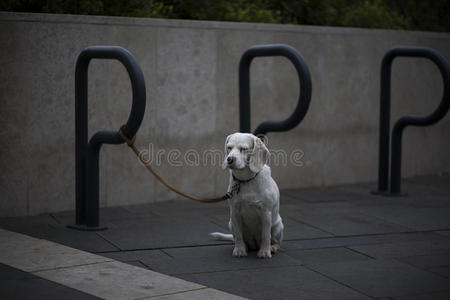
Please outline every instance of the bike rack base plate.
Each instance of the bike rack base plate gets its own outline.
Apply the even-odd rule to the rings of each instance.
[[[101,226],[89,227],[85,225],[69,224],[71,225],[67,225],[67,228],[74,229],[82,231],[101,231],[106,230],[109,228],[105,226]]]

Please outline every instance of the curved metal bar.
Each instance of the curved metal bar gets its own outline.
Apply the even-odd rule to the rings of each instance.
[[[443,81],[443,94],[442,99],[439,105],[431,114],[424,116],[407,115],[400,118],[395,124],[392,133],[392,148],[390,188],[390,195],[401,195],[401,161],[402,135],[403,131],[408,125],[421,126],[426,126],[434,124],[443,118],[447,113],[450,107],[450,68],[448,63],[444,57],[438,52],[432,49],[420,47],[394,47],[387,52],[382,61],[381,78],[380,111],[379,163],[378,186],[378,193],[386,193],[388,189],[389,151],[390,106],[391,68],[393,60],[398,56],[409,57],[423,57],[429,59],[436,64],[441,74]]]
[[[289,59],[293,64],[296,69],[299,78],[300,88],[300,94],[298,99],[298,103],[294,111],[287,119],[280,121],[266,121],[260,124],[256,129],[254,135],[265,134],[268,132],[281,131],[287,131],[297,126],[304,118],[308,110],[311,98],[312,90],[311,76],[307,65],[301,54],[294,48],[288,45],[282,44],[275,44],[271,45],[262,45],[250,47],[246,51],[241,58],[239,68],[239,88],[240,110],[240,132],[250,132],[251,123],[250,120],[250,76],[249,71],[252,60],[256,57],[279,56],[283,56]]]
[[[434,50],[426,48],[418,48],[406,47],[393,49],[395,54],[398,56],[415,56],[428,58],[436,64],[441,74],[443,82],[443,94],[442,99],[438,107],[431,114],[424,116],[407,115],[400,118],[395,124],[392,133],[392,145],[391,170],[390,193],[393,194],[401,194],[401,163],[402,141],[402,135],[403,131],[408,125],[421,126],[426,126],[434,124],[441,120],[447,113],[450,107],[450,77],[450,68],[448,63],[444,57],[441,54]]]
[[[76,152],[76,225],[71,227],[79,229],[90,230],[97,230],[102,229],[99,225],[99,173],[98,169],[99,153],[102,144],[120,144],[124,142],[117,131],[100,131],[94,134],[88,144],[88,69],[91,59],[115,59],[120,61],[126,69],[130,78],[132,89],[132,107],[127,122],[121,128],[127,137],[133,138],[140,126],[144,116],[146,101],[145,99],[146,95],[145,82],[143,74],[133,55],[127,50],[121,47],[113,46],[92,46],[83,50],[78,57],[76,65],[75,78],[75,102]]]
[[[94,58],[99,59],[115,59],[120,61],[126,69],[130,78],[132,89],[132,107],[127,122],[122,128],[123,131],[128,138],[133,138],[139,128],[144,116],[145,108],[145,96],[146,91],[143,73],[132,54],[127,50],[121,47],[115,46],[90,46],[81,52],[77,60],[76,69],[76,101],[87,105],[87,72],[90,61]],[[95,142],[98,138],[98,142],[116,144],[124,143],[123,139],[119,136],[118,131],[112,132],[101,131],[95,134],[96,139],[90,140]]]

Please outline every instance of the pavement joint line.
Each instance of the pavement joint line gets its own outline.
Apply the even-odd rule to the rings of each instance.
[[[118,251],[122,251],[121,248],[116,245],[111,241],[109,240],[100,233],[99,232],[95,232],[95,234],[103,240],[105,241],[112,246],[118,250]]]
[[[361,215],[368,217],[377,219],[382,221],[386,223],[386,224],[390,224],[398,226],[409,230],[414,231],[415,229],[411,227],[394,222],[391,220],[383,217],[375,216],[362,212]]]
[[[125,263],[56,243],[0,228],[0,238],[6,243],[13,245],[19,241],[19,247],[7,247],[2,249],[6,255],[14,250],[14,254],[1,257],[0,262],[11,267],[82,292],[99,297],[109,299],[143,299],[153,297],[204,289],[208,289],[212,294],[223,296],[222,291],[175,277]],[[55,267],[30,271],[23,265],[17,264],[17,258],[26,255],[29,261],[33,261],[35,256],[42,257],[52,256]],[[101,259],[101,261],[91,263],[66,265],[74,255],[80,260],[87,259]],[[71,252],[54,252],[55,247],[69,250]],[[21,243],[26,242],[27,249],[21,249]],[[31,252],[27,252],[28,247],[35,250]],[[46,264],[38,260],[42,267]],[[227,294],[238,299],[237,295]]]
[[[52,213],[49,214],[49,215],[57,224],[62,225],[61,221]]]
[[[173,259],[174,257],[169,253],[163,249],[159,250],[168,256]]]
[[[283,242],[315,241],[335,240],[348,238],[379,237],[401,235],[406,235],[434,233],[439,236],[429,238],[429,240],[441,239],[442,240],[450,238],[446,236],[436,232],[443,231],[450,230],[450,229],[440,229],[438,230],[432,230],[400,232],[377,233],[354,235],[336,235],[328,237],[307,238],[307,239],[302,238],[298,238],[284,239]],[[150,251],[172,249],[194,248],[199,247],[229,246],[233,246],[233,243],[229,242],[223,243],[208,244],[188,245],[177,246],[157,247],[147,248],[127,249],[120,249],[113,251],[100,251],[94,253],[96,254],[105,254],[125,252]],[[353,245],[345,245],[343,246],[325,246],[319,248],[339,248]],[[318,249],[316,248],[301,248],[306,250],[311,249]]]
[[[334,278],[329,276],[314,269],[312,266],[308,265],[304,265],[303,267],[324,277],[350,289],[360,294],[372,299],[377,299],[373,297],[353,287],[349,285],[339,281]]]
[[[311,227],[315,229],[331,235],[331,236],[335,236],[335,234],[326,230],[309,223],[296,219],[291,216],[287,215],[286,217],[291,220],[297,223],[303,224]]]
[[[137,260],[137,261],[147,268],[151,270],[154,270],[150,267],[152,266],[150,266],[142,261],[143,260]]]
[[[334,235],[330,237],[321,237],[305,239],[298,238],[290,239],[285,239],[282,241],[300,241],[319,240],[336,239],[347,238],[368,237],[384,236],[395,235],[406,235],[411,234],[430,233],[434,233],[440,231],[444,231],[448,229],[440,229],[438,230],[425,230],[421,231],[413,230],[415,231],[397,232],[375,233],[364,234],[352,235]],[[445,235],[444,238],[445,240]]]
[[[208,274],[210,273],[225,273],[229,272],[246,271],[262,270],[273,269],[279,269],[297,267],[303,267],[306,265],[302,263],[297,263],[299,264],[292,264],[281,266],[265,266],[259,267],[245,268],[231,269],[221,270],[207,271],[195,272],[177,273],[173,273],[171,274],[175,276],[186,275]]]
[[[97,262],[82,264],[78,264],[67,266],[58,267],[46,269],[40,269],[36,271],[30,271],[29,273],[33,274],[38,276],[38,273],[42,272],[46,272],[51,271],[62,270],[76,267],[91,266],[89,265],[101,264],[107,262],[112,262],[115,260],[113,259],[108,259],[108,260]]]
[[[441,293],[447,293],[450,291],[448,290],[443,290],[439,291],[435,291],[426,293],[420,293],[407,295],[410,297],[417,297],[424,296],[426,297],[440,294]],[[393,299],[395,298],[391,298],[389,297],[386,299]]]
[[[45,224],[52,229],[56,229],[57,227],[53,224]],[[58,225],[57,223],[56,225]]]
[[[406,258],[408,257],[392,257],[390,258],[398,263],[405,264],[412,267],[423,271],[427,271],[433,273],[430,269],[432,269],[435,267],[422,267],[412,264],[408,262],[403,261],[400,259]],[[420,256],[425,256],[423,255],[417,255]],[[409,257],[411,257],[410,255]],[[383,259],[382,257],[381,259]],[[435,272],[434,274],[436,274]]]
[[[342,247],[356,253],[367,257],[371,259],[376,260],[376,258],[369,255],[365,253],[359,251],[355,249],[351,248],[351,246],[344,246],[346,247]]]
[[[157,295],[148,297],[143,297],[132,299],[135,300],[142,300],[155,298],[157,297],[168,296],[182,294],[188,292],[199,291],[209,289],[209,288],[205,286],[205,287],[200,288],[196,289],[188,290],[190,291],[185,291],[170,293],[165,294],[161,295]]]
[[[446,252],[445,252],[438,254],[421,254],[409,256],[402,256],[401,258],[403,259],[419,257],[424,257],[438,255],[450,255],[450,251]],[[436,267],[445,267],[450,266],[450,264],[446,264],[444,265],[440,265]],[[432,268],[436,266],[431,267]]]
[[[442,278],[448,279],[450,278],[446,276],[439,273],[435,271],[434,272],[435,267],[428,268],[424,268],[424,269],[418,267],[410,264],[408,264],[408,265],[424,271],[429,272]],[[450,290],[442,290],[444,291],[439,291],[442,292],[447,292]],[[402,263],[401,261],[397,260],[398,262]],[[441,267],[436,267],[439,268]],[[444,267],[446,267],[445,265]]]
[[[206,244],[191,245],[173,246],[162,247],[148,248],[127,249],[125,249],[117,251],[104,251],[94,252],[97,254],[104,254],[113,253],[126,252],[149,251],[154,250],[173,249],[177,249],[203,247],[211,247],[218,246],[231,245],[231,246],[235,245],[229,242],[228,243],[224,243]]]

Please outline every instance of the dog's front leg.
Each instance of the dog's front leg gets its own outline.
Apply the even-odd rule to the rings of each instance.
[[[271,223],[272,217],[271,212],[262,211],[261,218],[261,226],[262,224],[261,232],[262,236],[261,237],[261,243],[260,248],[257,255],[261,258],[271,258]]]
[[[235,242],[235,247],[232,255],[235,257],[240,257],[247,256],[247,251],[245,243],[243,239],[242,228],[242,221],[239,215],[232,213],[231,217],[232,229],[233,234]]]

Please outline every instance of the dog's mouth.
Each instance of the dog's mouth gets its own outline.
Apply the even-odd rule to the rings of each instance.
[[[233,164],[227,164],[227,168],[229,168],[231,170],[241,170],[245,168],[247,166],[245,165],[242,166],[235,163],[231,163]]]
[[[229,165],[228,163],[227,168],[234,170],[232,169],[236,169],[236,167],[234,163],[230,164]]]

